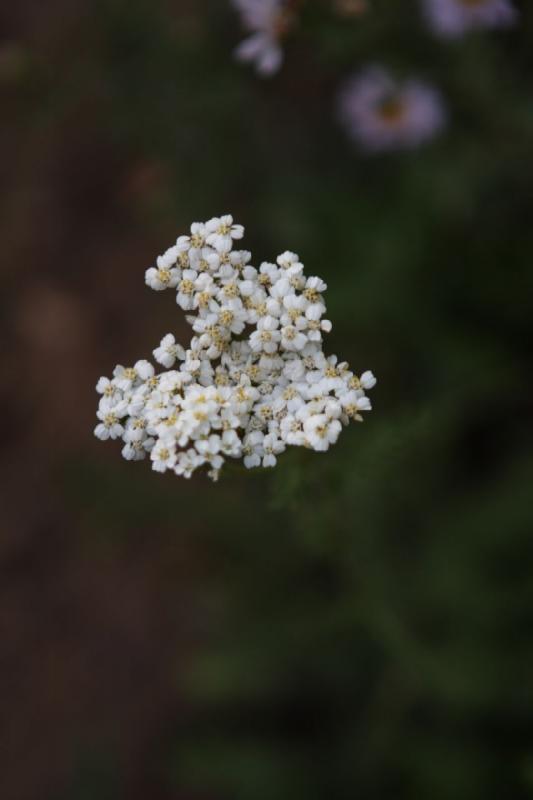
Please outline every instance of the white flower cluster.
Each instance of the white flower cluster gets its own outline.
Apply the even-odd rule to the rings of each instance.
[[[350,419],[361,420],[361,413],[372,408],[365,393],[377,382],[370,371],[357,377],[345,362],[323,354],[323,333],[331,331],[323,296],[327,285],[318,277],[305,277],[303,265],[295,253],[285,252],[273,263],[263,263],[257,268],[250,264],[251,253],[232,248],[244,235],[244,227],[234,224],[231,215],[192,225],[190,235],[180,236],[146,273],[146,284],[154,290],[175,289],[177,303],[186,313],[194,333],[187,349],[178,344],[172,334],[167,334],[152,354],[166,370],[157,374],[152,364],[143,360],[128,368],[117,366],[111,379],[100,378],[96,387],[101,396],[95,435],[101,439],[123,439],[122,455],[128,460],[139,460],[149,454],[154,471],[172,470],[178,475],[190,477],[197,468],[207,464],[211,478],[216,479],[226,458],[243,459],[246,467],[274,467],[278,456],[288,445],[303,446],[319,451],[328,450]]]

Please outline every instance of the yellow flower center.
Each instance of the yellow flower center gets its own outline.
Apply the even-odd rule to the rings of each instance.
[[[238,288],[235,283],[230,283],[225,286],[223,292],[226,297],[231,298],[237,297],[239,293]]]
[[[379,106],[379,114],[383,121],[392,126],[396,125],[402,121],[405,115],[406,109],[405,105],[400,98],[394,97],[390,97]]]
[[[165,268],[162,268],[158,270],[158,277],[161,283],[165,284],[169,283],[169,282],[171,278],[171,273],[169,269]]]
[[[320,294],[316,290],[311,288],[308,288],[304,290],[303,294],[306,299],[310,302],[312,303],[316,303],[319,299],[320,298]]]
[[[194,285],[192,281],[187,279],[185,279],[181,281],[179,288],[182,293],[185,294],[189,295],[193,293],[194,289]]]
[[[225,326],[230,326],[234,319],[234,315],[232,311],[228,310],[225,310],[220,313],[219,318],[220,323]]]

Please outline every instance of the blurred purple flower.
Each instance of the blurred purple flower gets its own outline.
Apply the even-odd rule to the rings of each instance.
[[[254,63],[259,74],[266,77],[271,75],[278,71],[283,61],[283,52],[280,41],[290,28],[291,22],[291,16],[285,0],[232,0],[233,4],[241,16],[243,24],[252,34],[235,49],[235,57],[240,61]]]
[[[417,80],[398,82],[383,68],[373,65],[347,81],[339,96],[339,116],[349,135],[368,152],[377,152],[386,150],[414,148],[433,137],[445,124],[446,116],[444,106],[439,92],[429,85]]]
[[[517,13],[509,0],[424,0],[426,16],[433,31],[440,35],[453,38],[461,36],[472,29],[508,27],[514,23],[517,17]]]

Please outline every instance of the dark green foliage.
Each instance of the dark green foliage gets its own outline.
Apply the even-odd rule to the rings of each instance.
[[[217,486],[160,484],[150,476],[122,474],[115,498],[135,481],[139,515],[146,506],[170,525],[176,503],[180,521],[175,536],[191,537],[214,561],[201,593],[210,595],[207,632],[186,673],[187,711],[167,745],[168,776],[176,785],[243,800],[314,798],[519,798],[531,785],[527,731],[533,709],[531,624],[533,620],[532,438],[525,425],[531,410],[530,352],[533,152],[531,20],[506,37],[478,36],[450,46],[431,39],[415,18],[383,3],[359,22],[310,21],[280,76],[267,85],[230,63],[231,27],[221,36],[216,16],[205,16],[195,40],[167,35],[164,16],[140,5],[127,30],[115,19],[103,19],[115,129],[144,152],[154,151],[174,176],[172,202],[180,221],[229,209],[246,224],[251,242],[266,258],[289,246],[329,282],[329,313],[335,324],[332,346],[360,370],[371,366],[379,376],[374,413],[327,455],[289,454],[275,473],[250,476],[239,471]],[[450,127],[437,142],[414,154],[361,159],[334,124],[334,90],[345,71],[376,58],[439,83],[449,102]],[[114,519],[129,527],[128,516],[114,511]]]

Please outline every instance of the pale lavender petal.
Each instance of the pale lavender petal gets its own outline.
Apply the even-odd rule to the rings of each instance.
[[[268,46],[263,51],[257,63],[257,69],[260,74],[264,76],[271,76],[279,70],[283,61],[283,50],[275,40],[271,40]]]
[[[518,15],[510,0],[478,0],[474,2],[470,0],[424,0],[424,10],[429,25],[434,32],[444,37],[456,38],[462,36],[470,30],[489,28],[499,28],[508,27],[514,24]]]
[[[235,49],[234,54],[237,60],[246,62],[255,60],[260,58],[266,47],[268,47],[268,37],[262,33],[256,33],[242,41]]]

